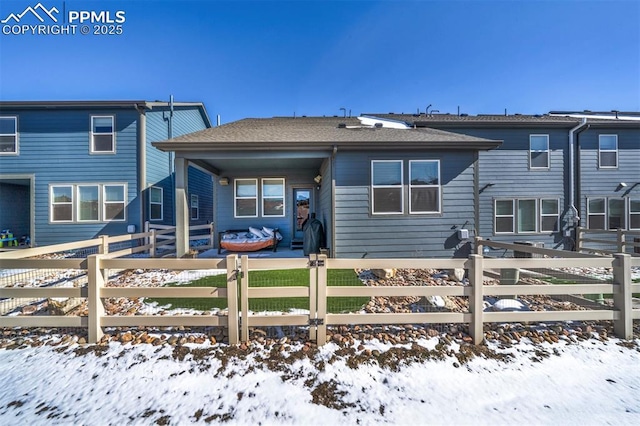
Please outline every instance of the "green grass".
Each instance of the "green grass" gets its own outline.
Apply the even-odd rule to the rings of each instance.
[[[271,287],[308,286],[310,277],[310,269],[293,269],[289,270],[249,271],[249,287]],[[181,308],[201,310],[211,310],[215,308],[223,309],[227,308],[227,300],[222,298],[149,298],[145,300],[150,303],[156,302],[161,306],[171,305],[172,309]],[[309,309],[309,298],[303,297],[292,297],[290,298],[254,298],[249,300],[249,309],[255,312],[266,311],[287,311],[291,309]],[[328,312],[333,313],[358,311],[369,301],[369,297],[329,297],[327,303]],[[346,270],[328,270],[327,281],[329,286],[364,286],[354,271]],[[166,287],[209,287],[226,288],[226,274],[209,276],[187,283],[168,283]]]
[[[542,280],[551,284],[578,284],[576,281],[558,278],[550,277],[546,277]],[[596,294],[584,294],[583,297],[590,300],[596,301],[602,298],[606,299],[610,299],[614,296],[611,294],[602,294],[604,295]],[[636,283],[640,282],[640,279],[633,279],[632,282]],[[640,297],[640,294],[633,294],[632,297]]]

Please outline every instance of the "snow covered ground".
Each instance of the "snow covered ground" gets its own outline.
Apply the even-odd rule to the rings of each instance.
[[[183,346],[111,343],[107,346],[46,346],[0,350],[0,424],[209,424],[291,424],[326,425],[349,424],[558,424],[569,425],[640,424],[640,340],[625,342],[615,339],[599,339],[596,334],[593,339],[572,343],[568,342],[532,344],[526,339],[508,348],[491,342],[486,346],[461,346],[454,341],[444,346],[438,337],[421,339],[412,344],[391,346],[374,340],[346,347],[331,343],[319,348],[307,344],[282,342],[267,347],[254,343],[247,347],[229,347],[225,345],[189,344]]]

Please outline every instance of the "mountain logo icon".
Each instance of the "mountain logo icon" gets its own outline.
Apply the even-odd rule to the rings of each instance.
[[[60,11],[55,7],[48,9],[40,3],[37,3],[34,7],[28,6],[23,12],[18,14],[12,13],[4,19],[0,21],[2,24],[6,24],[13,20],[15,23],[19,23],[27,14],[31,14],[42,23],[46,22],[43,16],[47,17],[57,24],[58,20],[54,14],[56,14]]]

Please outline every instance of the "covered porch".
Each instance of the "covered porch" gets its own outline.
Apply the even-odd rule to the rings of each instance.
[[[188,252],[190,204],[187,169],[191,163],[209,172],[213,178],[214,220],[216,235],[216,247],[220,244],[219,231],[243,231],[248,233],[257,229],[275,229],[281,237],[275,253],[267,249],[243,253],[253,257],[303,257],[302,243],[304,238],[303,223],[313,215],[323,224],[326,242],[330,242],[331,206],[331,151],[297,152],[261,152],[237,151],[211,153],[203,152],[175,153],[175,183],[177,256],[182,256]],[[230,252],[223,249],[219,256],[225,257]]]

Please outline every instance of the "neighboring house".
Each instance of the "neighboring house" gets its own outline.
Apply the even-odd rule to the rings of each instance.
[[[146,221],[161,224],[174,224],[174,192],[173,160],[170,154],[158,150],[152,146],[152,142],[208,128],[211,124],[202,103],[178,103],[135,101],[0,101],[0,229],[10,229],[16,237],[29,236],[33,245],[45,245],[87,239],[100,235],[114,235],[142,231]],[[189,196],[193,206],[192,224],[203,224],[213,221],[213,196],[211,176],[195,166],[189,169]]]
[[[401,120],[417,127],[435,128],[479,137],[504,140],[498,149],[479,153],[478,182],[479,208],[477,212],[478,235],[498,241],[537,243],[552,248],[573,249],[575,245],[575,227],[579,225],[591,229],[640,229],[640,113],[592,113],[553,112],[543,115],[480,115],[476,116],[440,114],[381,114],[377,116]]]
[[[330,255],[334,257],[366,257],[373,258],[406,257],[464,257],[470,255],[476,226],[478,180],[476,174],[479,153],[499,147],[502,141],[425,128],[415,129],[400,121],[316,117],[282,118],[246,119],[152,144],[158,149],[176,154],[176,183],[189,164],[195,162],[216,175],[214,221],[218,230],[260,227],[279,228],[283,237],[282,246],[294,246],[304,238],[301,227],[306,212],[313,213],[323,223]],[[179,184],[176,189],[178,215],[184,217],[189,206]],[[186,221],[177,221],[179,253],[186,249]]]

